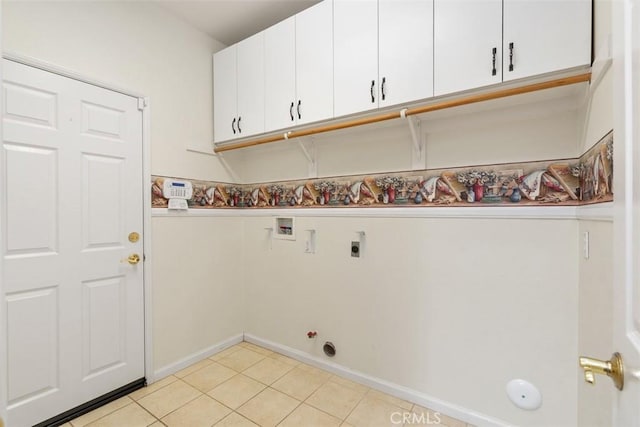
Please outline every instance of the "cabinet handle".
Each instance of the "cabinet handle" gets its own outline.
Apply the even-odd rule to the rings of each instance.
[[[509,44],[509,62],[510,60],[509,68],[509,72],[514,71],[513,56],[514,48],[514,44],[515,43],[511,42]]]
[[[383,77],[381,85],[381,94],[382,100],[385,100],[386,98],[385,86],[386,82],[386,77]]]
[[[375,98],[374,91],[375,82],[373,79],[371,82],[370,95],[371,93],[371,102],[373,103],[375,102]]]
[[[232,124],[232,128],[233,134],[236,134],[236,127],[235,129],[236,118],[233,118]]]
[[[298,119],[301,119],[301,100],[299,100],[297,105],[297,109]]]
[[[496,67],[496,63],[497,49],[495,46],[492,50],[492,76],[496,76],[497,72]]]
[[[291,102],[290,109],[290,115],[291,121],[294,121],[293,109],[294,107],[294,102]]]
[[[242,116],[239,116],[237,122],[238,133],[241,133],[242,132],[240,127],[241,117]]]

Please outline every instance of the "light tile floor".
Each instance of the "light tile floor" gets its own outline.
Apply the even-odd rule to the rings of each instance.
[[[438,425],[450,427],[470,427],[465,423],[299,362],[285,356],[246,342],[242,342],[215,355],[192,365],[175,374],[75,419],[62,427],[136,427],[141,426],[166,427],[249,427],[254,426],[311,427],[340,426],[351,427],[402,426],[404,418],[406,425]]]

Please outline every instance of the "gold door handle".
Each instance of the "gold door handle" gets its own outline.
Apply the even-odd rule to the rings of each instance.
[[[129,255],[128,257],[120,261],[123,262],[127,262],[132,265],[135,265],[139,263],[141,259],[139,255],[134,253],[134,254]]]
[[[617,389],[622,390],[624,385],[624,367],[621,355],[617,352],[612,355],[611,360],[605,361],[584,357],[579,357],[579,363],[584,371],[585,381],[590,384],[595,384],[595,374],[607,375],[611,378]]]

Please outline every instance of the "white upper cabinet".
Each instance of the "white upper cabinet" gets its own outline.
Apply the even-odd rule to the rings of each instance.
[[[433,0],[335,0],[334,7],[334,85],[335,115],[340,116],[422,99],[433,96]]]
[[[379,106],[383,107],[426,98],[433,96],[433,0],[379,0],[379,35]]]
[[[333,58],[332,1],[324,1],[265,30],[265,131],[271,131],[307,123],[333,118]]]
[[[264,31],[237,43],[237,82],[238,116],[237,121],[238,137],[245,137],[264,132],[265,82]]]
[[[296,27],[295,17],[291,17],[265,30],[265,130],[270,131],[293,126],[297,123],[295,112],[296,94],[296,42],[295,35]]]
[[[378,108],[378,0],[334,0],[334,110],[335,116],[342,116]]]
[[[214,54],[213,60],[214,114],[214,140],[217,142],[254,135],[264,131],[264,90],[265,86],[264,77],[264,33],[259,33],[237,44],[226,48]]]
[[[326,0],[214,55],[214,121],[215,141],[219,142],[397,105],[572,68],[589,65],[591,58],[591,30],[592,0]]]
[[[434,94],[441,95],[502,82],[590,64],[591,54],[591,0],[434,0]]]
[[[551,1],[529,0],[504,0],[503,75],[504,81],[527,77],[539,74],[590,64],[591,60],[591,0],[557,0]]]
[[[334,118],[334,108],[333,89],[334,85],[333,38],[333,1],[326,0],[299,13],[296,17],[296,91],[297,95],[296,110],[297,124],[304,124]]]
[[[236,46],[234,45],[218,52],[214,55],[213,64],[214,115],[214,138],[216,142],[228,140],[237,137],[237,130],[236,126],[237,118],[237,80],[236,57]]]
[[[502,0],[434,0],[434,92],[436,96],[502,82]]]

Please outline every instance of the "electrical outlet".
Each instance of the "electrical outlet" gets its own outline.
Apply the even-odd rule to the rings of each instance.
[[[306,230],[307,236],[306,240],[305,241],[305,253],[312,254],[316,253],[316,230],[312,229],[310,230]]]
[[[589,233],[590,232],[586,231],[583,234],[583,253],[584,259],[589,259],[590,251],[590,244]]]
[[[356,257],[356,258],[360,257],[360,242],[356,241],[352,241],[351,244],[351,257]]]

